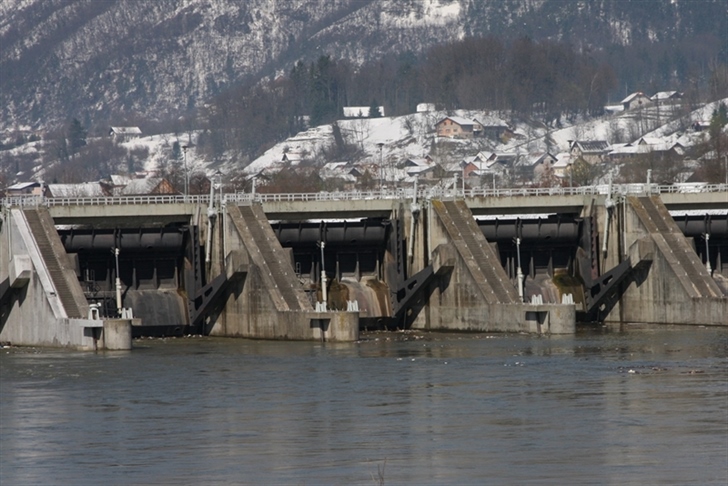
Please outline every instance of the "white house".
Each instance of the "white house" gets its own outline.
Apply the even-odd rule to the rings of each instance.
[[[142,131],[137,127],[110,127],[109,135],[114,141],[119,143],[129,141],[129,140],[141,137]]]
[[[581,158],[590,164],[594,165],[602,162],[609,149],[609,143],[603,140],[596,140],[592,141],[570,141],[570,153],[574,161],[579,158]]]
[[[671,104],[679,102],[683,97],[683,93],[676,91],[662,91],[655,94],[650,98],[652,102],[660,104]]]
[[[624,110],[629,110],[643,107],[647,105],[652,103],[652,100],[643,93],[641,92],[636,92],[631,94],[621,101],[621,103],[624,107]]]
[[[344,106],[343,109],[343,114],[345,118],[370,118],[370,106]],[[385,115],[384,107],[379,105],[379,111],[382,117],[386,116]]]
[[[45,196],[53,198],[95,197],[107,197],[111,195],[105,186],[105,185],[100,182],[87,182],[83,183],[61,184],[48,184],[45,190]]]
[[[43,191],[43,184],[40,182],[21,182],[7,187],[6,192],[7,196],[38,196],[42,195]]]

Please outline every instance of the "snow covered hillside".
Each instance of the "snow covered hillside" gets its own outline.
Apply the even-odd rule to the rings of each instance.
[[[702,40],[724,37],[728,23],[724,0],[627,2],[619,0],[576,2],[541,0],[245,0],[165,0],[143,1],[113,0],[3,0],[0,4],[0,129],[55,128],[75,117],[86,126],[101,125],[120,118],[143,117],[152,120],[184,114],[204,105],[210,98],[237,84],[288,71],[297,59],[313,60],[326,53],[357,65],[380,58],[385,54],[423,52],[427,47],[472,36],[521,37],[566,42],[585,50],[600,49],[609,44],[621,46],[663,42],[674,44],[699,35]]]

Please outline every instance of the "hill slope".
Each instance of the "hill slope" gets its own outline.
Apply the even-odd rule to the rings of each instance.
[[[662,0],[579,2],[552,0],[253,0],[242,2],[234,0],[156,0],[152,3],[132,0],[4,0],[0,5],[0,110],[0,129],[19,126],[52,127],[75,116],[87,125],[137,115],[152,118],[185,113],[231,85],[289,68],[293,61],[328,53],[360,63],[394,50],[419,52],[428,46],[470,35],[528,35],[536,39],[548,38],[570,42],[586,49],[611,43],[624,45],[663,40],[676,41],[701,34],[707,39],[725,39],[728,21],[725,0],[677,1]]]

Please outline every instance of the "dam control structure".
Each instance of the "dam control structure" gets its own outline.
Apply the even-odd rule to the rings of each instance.
[[[133,336],[196,334],[263,339],[356,341],[361,330],[402,329],[569,334],[583,324],[728,326],[728,187],[721,185],[692,188],[638,184],[574,188],[320,193],[312,194],[211,194],[207,196],[147,196],[104,198],[7,198],[3,202],[0,224],[0,342],[36,346],[60,346],[84,349],[130,349]]]

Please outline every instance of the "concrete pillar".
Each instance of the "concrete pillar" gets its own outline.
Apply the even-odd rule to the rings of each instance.
[[[330,341],[343,342],[351,342],[359,340],[359,314],[354,312],[336,312],[330,313],[331,319],[329,325],[328,331],[326,334],[326,339]]]
[[[128,319],[108,319],[103,321],[103,348],[107,350],[130,350],[132,347],[132,321]]]

